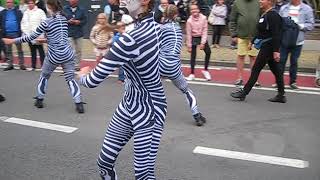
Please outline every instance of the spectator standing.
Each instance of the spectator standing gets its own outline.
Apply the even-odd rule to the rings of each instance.
[[[232,7],[230,17],[229,27],[231,35],[233,42],[238,42],[237,63],[237,79],[234,85],[242,85],[243,83],[244,63],[246,55],[248,55],[250,59],[250,67],[252,68],[253,65],[258,52],[254,47],[250,51],[248,48],[249,44],[254,36],[256,32],[256,25],[258,21],[260,12],[258,0],[235,0]]]
[[[213,26],[213,32],[212,41],[213,47],[219,48],[221,46],[219,46],[221,35],[222,32],[224,27],[226,24],[226,19],[225,21],[227,14],[227,7],[224,3],[224,0],[217,0],[217,3],[212,6],[212,10],[211,11],[210,16],[213,17],[212,22],[208,22]]]
[[[257,80],[260,73],[264,66],[268,63],[270,69],[276,78],[277,83],[278,87],[278,94],[274,97],[268,100],[272,102],[286,103],[286,98],[284,95],[285,92],[284,89],[283,77],[279,69],[278,63],[280,60],[280,52],[281,36],[282,20],[278,13],[272,9],[274,0],[260,0],[260,7],[263,12],[259,20],[257,27],[257,34],[253,41],[256,47],[260,50],[252,69],[251,75],[248,81],[245,85],[243,89],[231,93],[231,97],[238,98],[243,101],[249,93]]]
[[[112,42],[113,33],[113,29],[110,28],[110,30],[101,30],[101,28],[109,24],[107,21],[107,16],[103,13],[99,13],[101,14],[98,14],[95,26],[93,26],[93,27],[90,34],[90,39],[91,41],[94,45],[95,46],[94,51],[96,54],[96,62],[99,63],[102,58],[106,53],[110,47],[110,46]]]
[[[69,0],[69,5],[64,6],[64,11],[66,15],[68,22],[68,32],[70,40],[71,41],[76,53],[76,57],[75,70],[78,71],[80,70],[80,63],[82,56],[82,42],[84,33],[83,32],[83,28],[87,21],[87,16],[84,8],[80,6],[78,0]]]
[[[190,80],[194,80],[195,77],[194,72],[196,57],[197,48],[198,44],[200,46],[200,50],[204,50],[205,54],[205,62],[204,69],[202,72],[204,76],[207,80],[211,80],[211,76],[209,72],[208,71],[208,67],[211,54],[211,51],[207,41],[208,26],[207,17],[200,13],[200,12],[199,8],[197,4],[192,4],[190,7],[191,16],[188,18],[186,26],[186,37],[188,52],[191,53],[191,58],[190,62],[191,68],[191,73],[188,77],[187,79]]]
[[[46,15],[44,11],[39,8],[35,5],[35,0],[27,0],[28,8],[23,15],[23,17],[21,23],[21,28],[22,32],[26,35],[30,35],[33,31],[35,31],[40,24],[40,23],[46,19]],[[33,72],[36,68],[37,56],[37,51],[39,52],[40,62],[42,67],[44,60],[45,55],[43,45],[35,40],[35,41],[30,42],[28,43],[30,48],[31,54],[31,63],[32,70]],[[44,35],[41,36],[44,38]]]
[[[294,20],[295,23],[299,25],[300,30],[298,36],[296,45],[292,47],[287,47],[281,46],[280,51],[281,58],[280,61],[280,65],[281,73],[283,74],[285,70],[285,66],[288,58],[289,53],[290,55],[290,66],[289,70],[290,76],[290,80],[289,84],[292,89],[298,89],[298,87],[296,83],[297,78],[298,60],[300,56],[303,45],[304,44],[305,32],[310,31],[313,29],[314,23],[314,17],[312,8],[308,5],[304,3],[300,0],[292,0],[287,4],[281,7],[279,14],[283,17],[287,17],[290,16],[292,20]]]
[[[22,18],[22,13],[19,9],[15,8],[13,0],[8,0],[6,1],[7,5],[7,8],[2,11],[1,10],[0,17],[0,25],[2,30],[1,33],[2,37],[7,38],[11,38],[11,39],[15,38],[20,37],[22,33],[21,30],[20,25]],[[13,70],[14,68],[13,63],[12,44],[8,45],[5,45],[5,50],[6,60],[8,64],[8,65],[4,70],[4,71]],[[26,68],[24,64],[24,55],[22,49],[22,47],[20,43],[15,43],[18,53],[19,63],[21,71],[22,70],[26,70]]]

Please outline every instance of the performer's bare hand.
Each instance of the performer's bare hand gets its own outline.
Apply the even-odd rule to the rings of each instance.
[[[280,62],[280,53],[278,52],[273,52],[273,57],[276,62]]]
[[[192,52],[192,48],[190,48],[192,47],[188,48],[188,52],[191,53]]]
[[[84,76],[90,73],[91,72],[91,68],[88,66],[82,68],[81,69],[77,74],[77,75],[80,80],[80,77]]]
[[[2,38],[2,39],[5,45],[6,44],[7,45],[14,44],[15,40],[13,39],[6,38]]]

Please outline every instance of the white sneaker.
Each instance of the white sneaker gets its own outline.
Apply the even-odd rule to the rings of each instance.
[[[271,84],[272,88],[277,88],[277,84],[272,84],[272,86]]]
[[[207,80],[210,81],[211,80],[211,76],[209,72],[205,70],[203,70],[202,73]]]
[[[190,74],[187,78],[186,76],[186,80],[187,80],[191,81],[195,79],[195,75],[194,74]]]

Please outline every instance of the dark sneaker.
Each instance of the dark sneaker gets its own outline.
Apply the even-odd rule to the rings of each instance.
[[[26,70],[26,69],[25,65],[20,65],[20,70]]]
[[[239,101],[244,101],[246,97],[246,94],[242,88],[239,89],[231,93],[230,96],[234,97],[232,98],[237,98],[241,100]]]
[[[287,101],[286,96],[282,95],[277,95],[274,97],[267,100],[271,102],[286,103]]]
[[[299,88],[296,83],[292,83],[291,85],[290,83],[290,88],[293,89],[299,89]]]
[[[80,67],[76,67],[75,70],[76,71],[80,71],[81,70]]]
[[[35,107],[39,108],[43,108],[44,107],[43,104],[43,99],[34,98],[36,99],[36,100],[34,104]]]
[[[84,113],[84,108],[83,104],[85,103],[81,102],[79,103],[75,103],[76,107],[76,111],[81,114],[82,113]]]
[[[243,85],[243,80],[241,79],[239,79],[235,81],[234,85],[239,86]]]
[[[4,96],[0,94],[0,102],[1,102],[5,101],[5,97]]]
[[[14,68],[12,64],[11,66],[9,66],[3,69],[5,70],[2,71],[7,71],[15,69]]]
[[[207,118],[203,117],[201,113],[196,113],[198,114],[193,115],[194,118],[197,126],[203,126],[204,124],[205,122],[206,124],[206,119]]]

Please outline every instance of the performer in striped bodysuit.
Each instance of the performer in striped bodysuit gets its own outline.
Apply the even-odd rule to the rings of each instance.
[[[65,78],[76,105],[76,109],[78,113],[84,113],[83,102],[82,104],[80,89],[77,82],[75,81],[74,76],[75,57],[74,52],[68,40],[68,26],[66,18],[61,14],[62,8],[61,4],[59,0],[47,0],[47,7],[51,12],[51,17],[42,22],[36,30],[32,34],[18,38],[14,39],[3,39],[6,44],[29,42],[34,40],[42,34],[45,33],[47,38],[48,48],[48,52],[43,65],[42,70],[39,81],[38,81],[36,101],[35,102],[35,106],[39,108],[43,108],[43,100],[45,96],[47,88],[48,80],[53,72],[57,66],[61,65],[63,69]]]
[[[126,75],[124,96],[116,110],[109,124],[98,160],[98,165],[100,170],[100,174],[103,180],[118,180],[117,175],[114,167],[116,159],[119,153],[132,136],[134,139],[134,156],[135,178],[138,180],[155,180],[155,167],[156,157],[163,129],[167,106],[164,90],[160,79],[158,55],[159,53],[159,37],[160,29],[159,24],[155,22],[152,11],[153,7],[153,0],[129,0],[120,2],[121,8],[126,8],[132,17],[138,17],[135,28],[129,32],[124,34],[117,40],[97,66],[90,72],[89,68],[83,68],[79,73],[81,84],[86,87],[93,88],[99,85],[105,78],[119,67],[122,66]]]
[[[188,103],[196,123],[196,125],[201,126],[206,122],[206,120],[199,111],[198,108],[196,98],[191,90],[188,85],[184,77],[181,69],[181,65],[180,56],[182,44],[182,31],[179,25],[175,22],[175,18],[176,18],[178,14],[178,8],[174,5],[170,5],[165,9],[164,16],[164,21],[161,27],[161,45],[159,57],[160,61],[160,72],[162,76],[167,77],[171,80],[176,87],[181,90],[181,92],[185,94]]]

